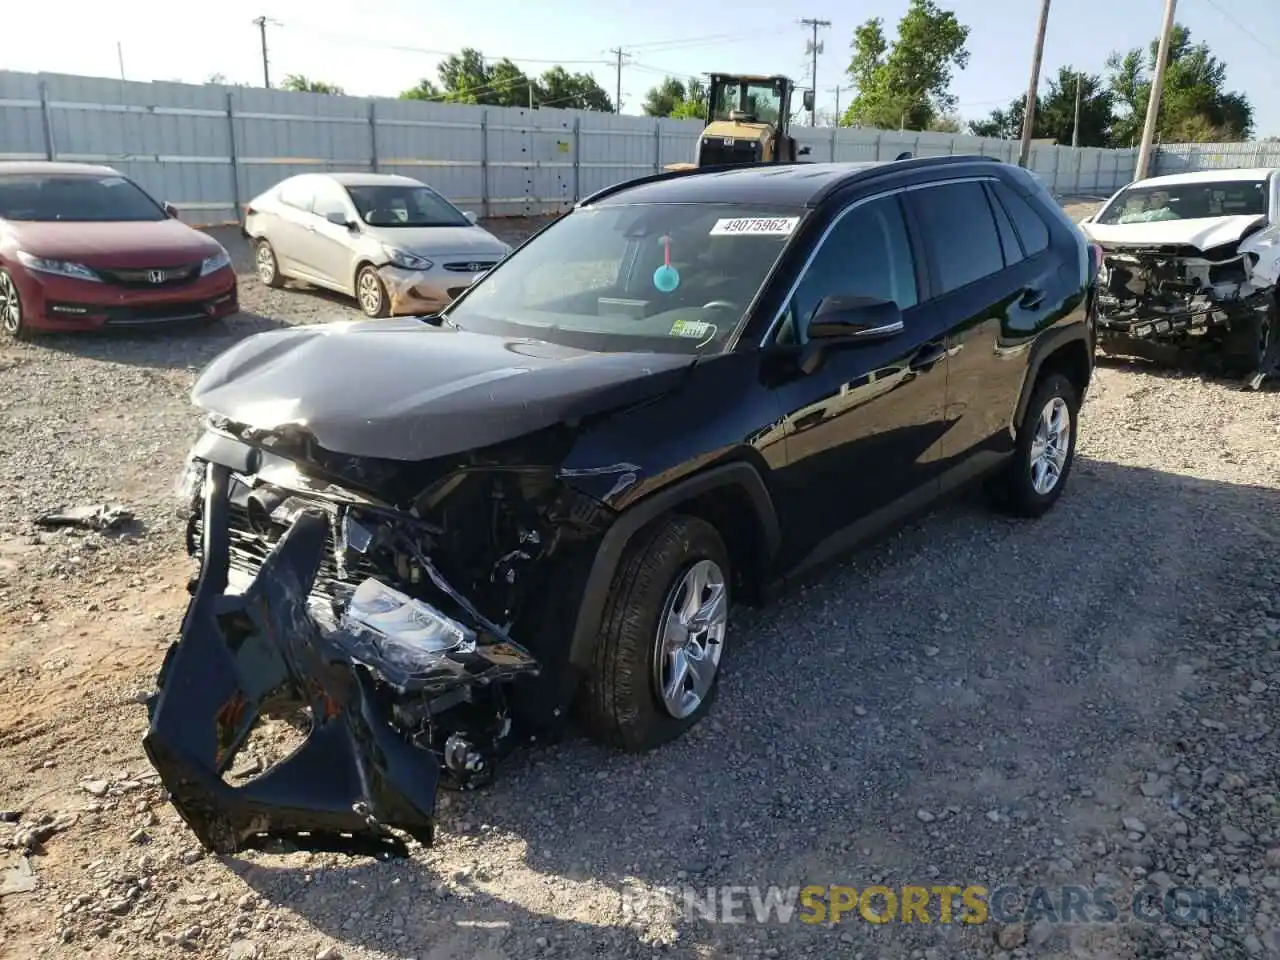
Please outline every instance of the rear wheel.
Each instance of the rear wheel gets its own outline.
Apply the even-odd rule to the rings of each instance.
[[[632,543],[617,570],[606,604],[593,665],[582,703],[587,734],[628,751],[643,751],[671,741],[697,723],[708,711],[717,693],[730,604],[730,565],[726,547],[715,528],[699,518],[672,515],[658,521]]]
[[[255,246],[255,269],[258,277],[263,284],[269,287],[276,288],[282,287],[284,283],[284,276],[280,271],[274,251],[270,243],[265,239],[259,239]]]
[[[384,318],[389,316],[389,299],[384,285],[375,268],[371,265],[366,265],[357,273],[356,294],[362,313],[371,318]]]
[[[1066,376],[1055,372],[1042,377],[1033,393],[1018,432],[1015,454],[1001,472],[988,482],[988,492],[994,506],[1012,516],[1037,517],[1048,511],[1056,502],[1066,484],[1074,460],[1079,402],[1077,390]]]
[[[28,340],[34,335],[25,322],[25,315],[20,293],[17,288],[16,282],[7,270],[0,268],[0,329],[4,334],[17,340]]]

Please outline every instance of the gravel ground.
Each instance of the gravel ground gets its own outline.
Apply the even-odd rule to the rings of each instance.
[[[1280,793],[1275,692],[1280,686],[1280,396],[1175,368],[1105,362],[1083,412],[1077,469],[1057,510],[1034,524],[995,519],[966,497],[866,550],[764,611],[739,615],[716,711],[687,738],[647,757],[624,757],[575,741],[514,757],[490,790],[446,798],[439,846],[392,863],[295,852],[204,858],[158,788],[139,746],[146,714],[138,703],[183,612],[186,567],[168,489],[196,424],[186,393],[198,368],[235,339],[272,325],[354,317],[357,311],[335,296],[258,286],[236,237],[223,237],[244,267],[243,314],[220,328],[145,336],[68,338],[0,350],[0,666],[9,679],[0,731],[0,867],[0,931],[0,955],[259,958],[824,957],[953,959],[970,957],[1213,958],[1280,956]],[[1247,914],[1195,923],[1145,922],[960,924],[930,923],[723,923],[624,908],[623,891],[654,892],[670,886],[847,884],[859,889],[874,884],[1050,886],[1058,887],[1247,887]],[[131,529],[110,534],[37,533],[32,518],[54,506],[117,501],[138,515]],[[529,225],[498,224],[505,238]]]

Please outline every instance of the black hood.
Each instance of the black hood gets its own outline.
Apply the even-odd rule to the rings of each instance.
[[[695,356],[678,354],[590,352],[544,342],[475,334],[407,318],[304,326],[270,331],[250,337],[220,355],[203,371],[192,391],[193,402],[208,412],[265,431],[293,425],[306,429],[321,447],[342,455],[411,461],[428,459],[500,443],[561,422],[644,400],[670,389]]]

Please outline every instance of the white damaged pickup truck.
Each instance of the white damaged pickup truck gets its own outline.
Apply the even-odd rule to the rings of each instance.
[[[1179,345],[1203,344],[1213,349],[1232,371],[1248,377],[1256,389],[1266,377],[1280,375],[1280,294],[1280,168],[1209,170],[1155,177],[1130,184],[1111,197],[1098,212],[1080,222],[1081,231],[1102,251],[1096,298],[1098,337],[1102,347],[1142,341]]]

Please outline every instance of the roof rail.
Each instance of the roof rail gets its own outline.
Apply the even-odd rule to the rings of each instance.
[[[798,166],[805,165],[809,162],[796,160],[797,161],[760,161],[710,165],[673,171],[665,171],[617,183],[601,189],[579,201],[574,207],[582,207],[629,188],[646,184],[684,177],[746,169],[767,169],[788,166]]]
[[[617,183],[601,189],[579,201],[574,208],[586,206],[632,187],[684,177],[747,169],[771,169],[781,167],[812,165],[815,161],[764,161],[711,165],[673,171],[665,171]],[[957,154],[929,157],[918,157],[896,161],[878,161],[878,167],[861,171],[861,176],[871,177],[899,171],[905,167],[915,168],[952,165],[962,163],[983,162],[1002,163],[1000,159],[992,156]],[[842,185],[837,182],[827,189]],[[864,161],[846,161],[852,164]],[[817,195],[826,194],[825,189]]]
[[[880,161],[877,165],[859,172],[858,182],[899,174],[906,169],[922,169],[984,162],[997,163],[1004,163],[1000,158],[983,155],[956,154],[939,156],[921,157],[891,161]],[[815,193],[810,202],[824,199],[835,191],[845,186],[845,182],[838,181],[827,184]]]

